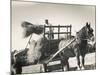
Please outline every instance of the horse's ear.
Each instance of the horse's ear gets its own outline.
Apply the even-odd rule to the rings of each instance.
[[[86,22],[86,26],[88,26],[88,22]]]
[[[91,27],[91,23],[89,23],[90,28]]]
[[[86,22],[86,27],[90,28],[90,23]]]

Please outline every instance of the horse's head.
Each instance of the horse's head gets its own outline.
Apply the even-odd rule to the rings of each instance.
[[[87,21],[86,25],[88,37],[88,39],[92,40],[92,39],[94,36],[93,32],[93,28],[91,26],[89,22],[89,25]]]

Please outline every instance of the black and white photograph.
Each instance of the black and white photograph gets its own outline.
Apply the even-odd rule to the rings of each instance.
[[[22,74],[28,74],[43,73],[58,72],[62,72],[90,70],[95,70],[96,68],[96,6],[94,5],[71,4],[64,3],[60,3],[40,2],[32,1],[24,0],[26,1],[20,0],[12,0],[11,3],[11,75]]]

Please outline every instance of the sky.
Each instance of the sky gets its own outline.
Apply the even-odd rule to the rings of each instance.
[[[11,31],[12,35],[12,50],[17,49],[17,50],[24,49],[26,45],[29,38],[23,38],[23,27],[22,29],[21,24],[23,21],[27,21],[30,22],[34,24],[43,24],[41,25],[45,24],[44,21],[46,19],[48,19],[51,24],[54,25],[70,25],[71,23],[72,27],[72,35],[76,35],[74,34],[81,29],[85,24],[86,22],[90,22],[91,24],[91,26],[94,30],[95,32],[95,6],[83,5],[75,5],[61,4],[57,4],[45,3],[29,2],[16,1],[12,1],[12,12],[11,10],[12,14],[11,13],[12,17],[12,33]],[[32,39],[38,39],[39,37],[39,36],[34,34]]]

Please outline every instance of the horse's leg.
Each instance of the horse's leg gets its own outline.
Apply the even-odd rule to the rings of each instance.
[[[68,59],[70,58],[65,57],[63,51],[60,55],[61,59],[62,71],[68,71],[69,69],[69,64]]]
[[[85,54],[83,54],[82,57],[82,65],[81,69],[84,70],[85,69],[84,65],[85,61]]]
[[[69,64],[68,59],[70,58],[65,58],[64,62],[65,60],[64,71],[69,71]]]
[[[40,73],[43,73],[44,72],[44,68],[43,64],[41,65],[40,66]]]
[[[22,72],[22,65],[21,67],[20,63],[16,63],[15,67],[16,71],[16,74],[21,74]]]
[[[68,59],[64,59],[66,60],[61,60],[62,70],[63,71],[69,71],[69,64]]]
[[[21,74],[22,72],[22,67],[16,67],[16,74]]]
[[[61,53],[63,52],[59,53],[61,65],[62,67],[62,71],[64,71],[63,66],[63,53]]]
[[[80,70],[81,69],[80,64],[80,58],[78,54],[77,56],[77,61],[78,67],[77,65],[77,70]]]
[[[77,60],[77,70],[80,70],[81,69],[80,64],[80,56],[78,48],[77,50],[76,48],[75,52]]]
[[[12,65],[11,67],[11,75],[15,75],[16,73],[15,69]]]

